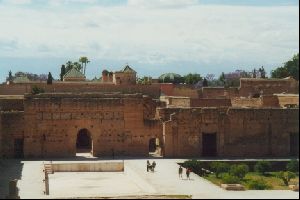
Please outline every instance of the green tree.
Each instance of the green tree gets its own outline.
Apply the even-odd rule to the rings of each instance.
[[[258,161],[254,167],[254,170],[259,173],[263,175],[266,175],[266,172],[269,172],[271,169],[271,163],[267,161]]]
[[[200,74],[195,74],[197,73],[193,74],[190,73],[185,76],[184,77],[184,82],[187,84],[195,84],[202,80],[202,78]]]
[[[211,165],[211,169],[215,172],[216,178],[219,178],[219,175],[222,173],[228,172],[230,169],[230,165],[226,163],[222,162],[219,162],[215,161],[217,162],[212,162]]]
[[[51,72],[49,72],[47,82],[47,84],[52,84],[53,78]]]
[[[267,183],[264,179],[260,178],[262,179],[251,180],[247,183],[249,184],[247,184],[249,189],[254,190],[260,190],[271,189],[272,187],[271,185],[267,184]]]
[[[240,181],[239,177],[231,175],[232,174],[224,174],[224,176],[222,176],[222,183],[227,184],[236,184],[240,183]]]
[[[297,160],[291,160],[287,165],[286,167],[288,171],[294,172],[295,173],[299,173],[299,161]]]
[[[288,171],[285,172],[281,171],[277,173],[276,176],[281,179],[282,179],[282,180],[286,186],[288,186],[291,179],[295,178],[296,176],[296,174],[292,172]]]
[[[73,68],[74,68],[78,71],[82,71],[82,65],[78,62],[74,62],[74,63],[70,61],[67,62],[65,68],[66,66],[66,73]]]
[[[82,71],[83,67],[82,66],[79,62],[74,62],[73,65],[74,68],[79,71]]]
[[[62,65],[61,70],[60,76],[60,80],[63,81],[63,78],[66,73],[66,69],[65,65]]]
[[[79,62],[83,63],[82,64],[82,66],[84,66],[83,72],[85,76],[86,73],[86,69],[87,63],[89,63],[90,62],[87,57],[80,57]]]
[[[299,53],[295,55],[294,54],[293,58],[285,63],[284,62],[284,66],[276,68],[276,69],[271,72],[271,77],[274,78],[285,78],[290,76],[297,80],[299,80]]]
[[[45,92],[43,88],[40,88],[36,86],[33,86],[31,92],[33,95],[40,94],[40,93],[44,93]]]
[[[238,165],[232,165],[230,169],[230,174],[233,176],[235,176],[241,179],[243,179],[245,176],[249,171],[249,167],[245,164],[242,164]]]
[[[225,74],[223,71],[219,78],[219,81],[222,82],[223,86],[225,86],[226,78],[225,79]]]

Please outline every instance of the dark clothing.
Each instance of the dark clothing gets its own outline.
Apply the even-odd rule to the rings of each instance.
[[[186,175],[189,180],[190,178],[189,179],[190,174],[190,169],[187,169],[186,171]]]
[[[182,177],[183,169],[181,166],[179,169],[179,177],[183,178]]]

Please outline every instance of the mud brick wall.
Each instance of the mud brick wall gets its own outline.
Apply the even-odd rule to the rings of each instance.
[[[237,97],[233,98],[232,97],[231,102],[233,107],[250,107],[257,108],[262,107],[262,99],[260,98],[249,98],[241,97],[243,98]]]
[[[202,94],[201,98],[223,98],[221,97],[225,98],[226,96],[225,88],[223,87],[206,87],[202,88]]]
[[[109,93],[118,92],[125,94],[141,93],[158,99],[160,95],[160,87],[158,84],[148,85],[124,85],[104,84],[100,83],[82,82],[74,82],[68,83],[60,82],[56,82],[51,85],[47,85],[46,83],[28,83],[20,84],[4,85],[0,85],[0,95],[23,95],[26,93],[31,93],[32,86],[36,86],[45,90],[45,92],[51,93],[68,92],[76,93],[93,92],[105,92]]]
[[[299,82],[293,79],[242,79],[241,78],[240,83],[239,95],[245,97],[252,96],[255,94],[260,94],[262,91],[264,95],[268,95],[277,93],[281,93],[285,92],[286,93],[299,94]]]
[[[24,100],[22,99],[13,99],[9,98],[5,99],[6,98],[0,98],[0,111],[23,111],[24,109]]]
[[[79,131],[86,128],[91,135],[93,146],[93,155],[98,156],[111,156],[113,148],[116,156],[148,156],[149,139],[158,138],[162,141],[162,127],[158,120],[150,119],[155,116],[155,107],[150,107],[156,103],[150,104],[148,98],[141,95],[112,95],[80,94],[76,95],[72,94],[42,94],[40,95],[26,95],[25,100],[25,117],[26,125],[24,151],[26,157],[66,157],[75,156],[76,152],[76,141]]]
[[[216,133],[217,156],[224,157],[271,157],[290,156],[290,134],[295,134],[299,135],[299,109],[256,109],[230,108],[227,110],[223,110],[215,108],[179,109],[164,108],[159,111],[171,113],[169,120],[163,123],[163,127],[165,143],[165,155],[169,157],[198,157],[202,156],[203,147],[202,140],[202,133]]]
[[[0,145],[2,152],[3,157],[10,158],[14,157],[15,144],[14,143],[15,139],[23,139],[24,137],[25,128],[24,113],[23,111],[16,111],[12,112],[1,112],[0,115],[0,120],[1,118],[0,125],[1,123],[0,130],[0,135],[2,135],[2,141]]]

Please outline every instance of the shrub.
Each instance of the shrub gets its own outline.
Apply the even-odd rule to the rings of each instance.
[[[237,177],[229,174],[225,174],[222,178],[222,183],[227,184],[236,184],[240,183],[240,179]]]
[[[182,166],[186,168],[190,168],[193,172],[197,173],[201,173],[202,169],[201,171],[202,166],[202,162],[195,160],[188,160],[190,161],[185,161]]]
[[[43,88],[40,88],[36,86],[33,86],[32,89],[31,93],[35,95],[37,94],[44,93],[45,92]]]
[[[222,162],[212,162],[210,166],[213,171],[215,172],[216,176],[216,178],[219,178],[219,175],[222,173],[229,172],[230,168],[230,165],[226,163]]]
[[[267,182],[262,179],[258,179],[256,180],[250,180],[247,185],[248,185],[248,188],[251,189],[256,190],[260,190],[271,189],[272,187],[266,183]]]
[[[232,165],[230,169],[230,174],[237,177],[241,179],[243,179],[248,172],[249,172],[249,168],[248,165],[244,164],[239,164],[241,165]]]
[[[258,161],[254,167],[254,170],[259,173],[263,175],[264,175],[271,170],[271,163],[267,161],[259,161],[259,163]]]
[[[276,176],[281,179],[282,179],[282,180],[287,187],[289,184],[289,182],[291,179],[296,177],[296,174],[292,172],[289,171],[285,172],[281,171],[277,173]]]
[[[299,174],[299,161],[295,160],[291,160],[287,165],[286,167],[287,171],[290,171],[296,173],[298,172]]]

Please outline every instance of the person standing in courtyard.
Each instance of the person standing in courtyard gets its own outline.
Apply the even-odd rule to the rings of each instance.
[[[186,175],[188,180],[190,180],[190,172],[191,172],[189,168],[186,168]]]
[[[183,179],[182,178],[183,169],[181,165],[179,168],[179,178]]]
[[[148,159],[147,162],[147,172],[149,172],[150,165],[151,165]]]
[[[156,166],[156,162],[154,161],[153,160],[152,167],[152,172],[154,172]]]

